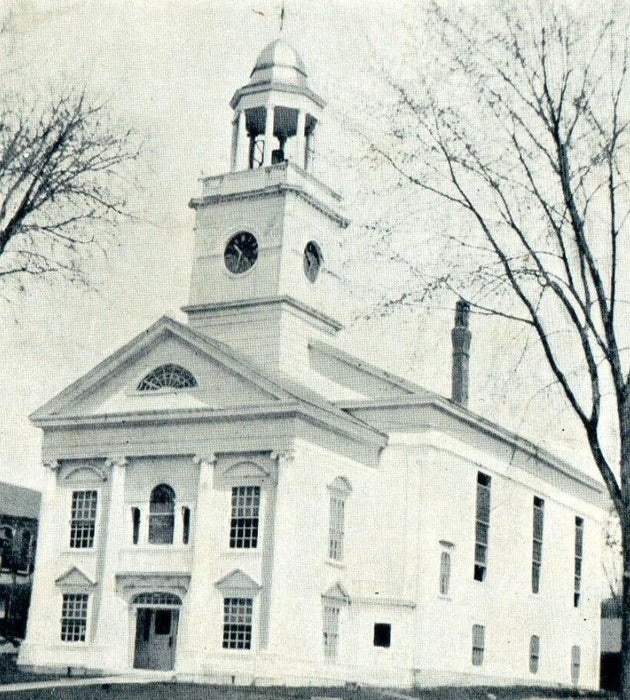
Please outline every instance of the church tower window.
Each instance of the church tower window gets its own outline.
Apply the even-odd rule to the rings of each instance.
[[[165,364],[154,369],[141,380],[137,388],[138,391],[155,391],[167,388],[175,389],[192,388],[197,386],[197,382],[195,378],[189,371],[178,365],[172,364]]]

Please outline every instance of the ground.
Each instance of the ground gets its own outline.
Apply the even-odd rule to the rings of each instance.
[[[60,677],[27,674],[16,668],[14,655],[0,653],[0,700],[102,700],[334,700],[404,700],[407,696],[420,700],[529,700],[533,698],[563,698],[578,697],[584,699],[613,700],[618,696],[610,693],[584,693],[573,690],[551,690],[529,687],[507,688],[469,687],[451,687],[405,691],[389,691],[366,688],[347,687],[341,688],[234,687],[226,686],[211,686],[181,683],[128,684],[109,684],[29,690],[12,692],[2,692],[1,686],[6,684],[35,682]]]

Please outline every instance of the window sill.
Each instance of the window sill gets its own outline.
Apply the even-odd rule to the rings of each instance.
[[[334,568],[340,569],[344,569],[347,567],[346,566],[345,562],[332,559],[328,558],[326,561],[326,564]]]
[[[261,556],[261,548],[234,548],[223,551],[220,556],[225,558],[238,557],[245,555]]]

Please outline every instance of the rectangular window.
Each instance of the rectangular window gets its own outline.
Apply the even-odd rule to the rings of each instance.
[[[542,560],[543,536],[544,508],[544,500],[534,496],[533,503],[533,533],[532,556],[532,593],[539,593]]]
[[[451,557],[449,551],[442,551],[440,561],[440,566],[439,589],[440,594],[445,596],[448,595],[450,584]]]
[[[529,669],[532,674],[537,673],[539,664],[540,642],[539,637],[533,634],[530,639],[529,656]]]
[[[574,607],[578,607],[580,602],[581,594],[582,571],[583,549],[583,542],[584,522],[582,518],[576,516],[575,521],[575,548],[574,571]]]
[[[70,537],[70,547],[80,549],[93,547],[95,534],[97,503],[97,490],[83,490],[81,491],[73,491],[72,496]]]
[[[391,624],[387,623],[375,623],[374,628],[374,633],[373,642],[374,646],[388,648],[391,646]]]
[[[63,594],[61,626],[61,640],[67,642],[84,642],[86,638],[88,594]]]
[[[232,503],[230,533],[230,548],[256,548],[258,540],[260,493],[260,486],[242,486],[232,488]]]
[[[488,539],[489,535],[490,501],[490,497],[491,477],[478,471],[477,480],[476,523],[475,532],[475,551],[474,580],[479,581],[484,581],[486,576],[487,568]]]
[[[131,507],[132,517],[132,529],[133,527],[132,536],[133,545],[137,545],[139,542],[140,527],[141,519],[141,514],[140,509],[136,507]]]
[[[324,656],[328,659],[336,659],[338,651],[339,621],[340,607],[333,605],[324,605],[323,612],[324,623],[323,632]]]
[[[579,681],[581,660],[580,646],[574,645],[571,649],[571,679],[573,685],[578,685]]]
[[[485,626],[475,624],[472,629],[472,661],[473,665],[479,666],[483,663],[485,644]]]
[[[223,648],[228,649],[251,649],[253,608],[253,600],[250,598],[224,598],[224,607]]]
[[[182,528],[183,526],[182,535],[182,541],[185,546],[189,543],[190,535],[190,508],[186,506],[182,506]]]
[[[344,499],[337,495],[332,495],[330,499],[329,536],[329,550],[328,554],[329,558],[339,561],[343,559],[344,518],[345,504]]]

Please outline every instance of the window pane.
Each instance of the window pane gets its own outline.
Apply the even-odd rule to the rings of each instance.
[[[450,580],[450,570],[451,560],[449,552],[442,552],[440,562],[440,594],[447,595],[449,590]]]
[[[175,493],[169,485],[165,484],[160,484],[153,489],[151,493],[149,519],[149,528],[148,541],[152,544],[173,544],[174,524]]]
[[[485,642],[485,628],[481,625],[473,625],[472,632],[472,661],[473,665],[481,665],[483,661]]]
[[[260,486],[243,486],[232,488],[232,504],[230,528],[230,548],[241,548],[248,549],[257,547],[259,522]]]
[[[340,607],[333,605],[325,604],[323,610],[323,634],[324,656],[328,659],[336,659],[338,651],[338,641],[339,621]]]
[[[531,673],[537,673],[538,669],[539,661],[539,653],[540,645],[539,636],[533,635],[530,639],[530,647],[529,652],[530,656],[529,667]]]
[[[97,491],[93,490],[86,490],[84,491],[74,491],[72,495],[70,535],[70,548],[91,548],[94,544],[97,503]]]
[[[475,557],[474,580],[481,581],[485,580],[487,559],[487,548],[489,541],[490,497],[490,491],[491,477],[478,471],[477,478],[476,507],[475,538]]]
[[[232,649],[251,649],[251,644],[252,634],[253,600],[248,598],[224,598],[224,607],[223,648]]]
[[[88,594],[63,594],[61,625],[61,640],[68,642],[81,642],[85,641],[86,635]]]

